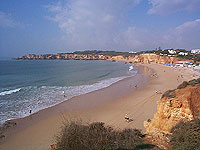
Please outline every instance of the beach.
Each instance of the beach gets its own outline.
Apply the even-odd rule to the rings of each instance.
[[[157,103],[163,94],[157,94],[156,91],[161,91],[162,93],[170,89],[174,89],[185,80],[187,81],[193,79],[193,72],[184,69],[184,73],[178,69],[158,64],[141,64],[138,66],[142,67],[141,73],[139,77],[131,77],[124,79],[105,88],[72,98],[55,106],[42,110],[30,116],[24,118],[13,120],[17,125],[9,129],[6,134],[6,137],[0,145],[1,150],[22,150],[46,150],[50,148],[50,145],[55,143],[55,135],[59,133],[63,124],[64,118],[69,119],[80,119],[84,122],[103,122],[107,125],[110,125],[116,128],[122,129],[127,128],[136,128],[140,129],[144,132],[143,122],[148,119],[151,119],[156,112],[157,108]],[[126,113],[132,120],[130,123],[126,122],[124,118]]]

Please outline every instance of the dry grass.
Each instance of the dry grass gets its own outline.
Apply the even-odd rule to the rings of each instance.
[[[175,150],[199,150],[200,148],[200,121],[199,119],[195,119],[195,120],[188,122],[184,122],[182,121],[176,125],[176,126],[172,128],[172,137],[170,142]]]
[[[143,140],[144,136],[139,130],[135,129],[131,129],[117,130],[109,126],[106,126],[104,123],[100,122],[89,123],[85,124],[80,120],[74,120],[72,121],[69,120],[65,121],[61,132],[60,133],[56,138],[56,142],[57,150],[116,150],[139,149],[142,147],[143,150],[145,146],[148,150],[148,144],[145,144]],[[152,145],[149,146],[152,148]]]

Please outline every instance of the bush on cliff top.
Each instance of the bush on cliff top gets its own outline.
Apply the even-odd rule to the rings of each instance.
[[[187,81],[185,81],[177,87],[177,89],[181,89],[187,87],[189,85]]]
[[[79,122],[71,121],[73,122],[66,123],[61,132],[57,137],[57,150],[69,150],[67,149],[74,150],[109,150],[130,149],[135,149],[143,145],[143,137],[144,137],[139,130],[135,129],[125,129],[121,131],[118,130],[114,130],[113,128],[109,126],[105,126],[104,123],[100,122],[90,123],[92,124],[85,125],[80,122]]]
[[[164,97],[173,98],[177,95],[175,95],[175,90],[169,90],[165,92],[162,96],[162,99]]]
[[[188,81],[185,81],[178,86],[177,89],[182,89],[188,86],[188,85],[195,86],[200,86],[200,78],[196,79],[194,79],[187,82]],[[176,89],[172,90],[169,90],[165,92],[162,96],[163,99],[163,97],[174,98],[176,96],[175,93],[175,91]]]
[[[177,87],[177,89],[181,89],[187,87],[189,85],[193,86],[200,85],[200,78],[196,79],[194,79],[187,82],[185,81]]]
[[[172,137],[170,143],[173,147],[174,150],[200,150],[200,121],[199,119],[195,119],[195,120],[188,122],[183,122],[183,121],[179,123],[171,129],[172,135]]]

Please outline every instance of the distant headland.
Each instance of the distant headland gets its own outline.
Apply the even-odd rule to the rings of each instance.
[[[186,60],[191,62],[196,63],[200,62],[200,53],[193,53],[193,51],[187,51],[184,49],[175,49],[177,50],[170,49],[160,50],[162,49],[155,50],[149,51],[131,52],[127,52],[107,51],[90,50],[84,51],[77,51],[70,53],[66,53],[48,54],[44,54],[38,55],[34,54],[30,54],[15,58],[17,59],[15,60],[100,60],[127,61],[135,63],[148,63],[153,62],[161,64],[174,64],[180,61]]]

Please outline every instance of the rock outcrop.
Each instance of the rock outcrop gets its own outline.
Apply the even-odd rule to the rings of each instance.
[[[18,60],[24,59],[33,60],[49,60],[53,59],[70,60],[108,60],[123,61],[127,61],[135,63],[143,63],[147,64],[152,62],[160,64],[174,64],[178,61],[183,60],[181,59],[176,57],[172,57],[163,55],[159,55],[152,53],[148,53],[137,55],[123,56],[125,55],[116,55],[116,56],[101,54],[85,54],[67,53],[62,53],[60,54],[49,54],[37,55],[33,54],[25,55],[21,57],[15,58]]]
[[[143,63],[147,64],[152,62],[160,64],[174,64],[178,61],[183,60],[181,59],[176,57],[164,56],[159,55],[152,53],[148,53],[144,54],[137,55],[134,57],[130,57],[127,59],[136,63]]]
[[[39,55],[31,54],[27,54],[29,55],[25,55],[21,57],[15,58],[18,60],[50,60],[54,59],[65,60],[110,60],[111,58],[111,56],[107,56],[95,54],[47,54]]]
[[[197,117],[200,117],[200,88],[199,84],[194,86],[190,85],[187,85],[187,87],[180,89],[172,90],[165,93],[160,101],[158,101],[157,108],[157,112],[152,120],[148,119],[150,120],[144,122],[144,126],[146,129],[147,133],[152,133],[159,132],[170,133],[171,128],[177,124],[180,120],[186,121],[190,121]]]
[[[171,129],[180,121],[190,121],[195,119],[196,118],[200,118],[200,77],[199,79],[195,79],[188,82],[185,81],[174,90],[170,90],[165,92],[162,96],[161,100],[157,102],[157,111],[152,120],[150,119],[144,122],[144,126],[146,130],[146,140],[162,149],[172,149],[171,145],[169,144],[171,137]]]

